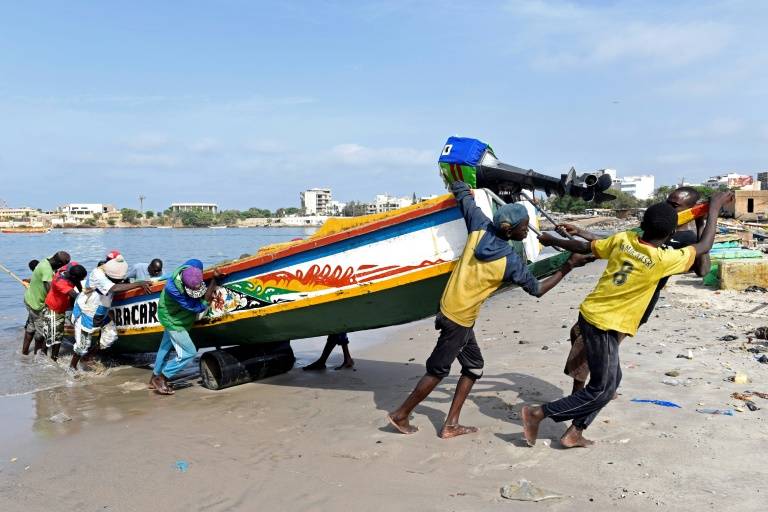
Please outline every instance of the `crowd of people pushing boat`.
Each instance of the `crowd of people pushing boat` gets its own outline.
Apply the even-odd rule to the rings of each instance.
[[[713,243],[720,208],[734,198],[729,192],[715,194],[710,200],[707,219],[697,219],[695,229],[678,229],[678,213],[693,207],[700,199],[698,191],[689,187],[678,188],[663,202],[648,207],[639,229],[602,237],[566,223],[556,227],[566,238],[543,232],[538,242],[572,252],[566,262],[552,275],[540,281],[535,278],[509,242],[527,238],[529,221],[527,209],[519,203],[504,204],[489,218],[476,206],[470,186],[458,180],[450,185],[468,232],[467,243],[451,274],[440,301],[435,326],[440,332],[437,342],[426,362],[426,371],[406,400],[386,417],[399,433],[412,434],[419,430],[410,421],[412,412],[448,374],[454,361],[458,361],[462,372],[439,437],[449,438],[477,431],[458,422],[462,407],[475,382],[483,376],[484,359],[472,328],[486,299],[504,283],[514,283],[531,295],[539,298],[557,285],[572,269],[602,258],[608,262],[593,291],[581,302],[578,320],[571,330],[571,348],[564,371],[575,380],[571,395],[539,406],[525,405],[522,410],[524,434],[529,445],[535,444],[541,420],[573,421],[560,440],[564,448],[593,444],[582,435],[620,386],[619,344],[627,336],[634,336],[641,325],[647,322],[668,276],[691,271],[703,276],[709,269],[708,253]],[[201,260],[190,259],[165,276],[161,259],[130,266],[119,251],[111,251],[89,272],[61,250],[48,258],[30,262],[31,276],[23,299],[28,312],[21,353],[42,352],[57,360],[68,311],[74,330],[73,356],[67,369],[74,374],[87,370],[88,357],[113,345],[119,336],[111,310],[113,295],[137,289],[150,294],[155,281],[164,280],[158,302],[157,317],[164,330],[148,387],[161,395],[174,395],[172,380],[194,359],[197,350],[189,333],[196,319],[210,307],[211,299],[224,276],[216,269],[206,282]],[[304,370],[322,370],[335,345],[342,346],[344,360],[338,369],[354,367],[346,334],[330,335],[320,358]]]

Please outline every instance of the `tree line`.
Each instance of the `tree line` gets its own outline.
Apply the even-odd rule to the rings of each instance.
[[[237,221],[252,218],[278,218],[298,214],[302,210],[294,207],[280,208],[273,212],[269,210],[252,207],[247,210],[223,210],[217,213],[199,210],[193,210],[178,212],[173,212],[169,209],[162,211],[147,211],[143,212],[129,208],[121,208],[121,221],[133,225],[149,224],[154,225],[172,225],[180,222],[183,226],[196,227],[206,227],[216,225],[235,225]]]

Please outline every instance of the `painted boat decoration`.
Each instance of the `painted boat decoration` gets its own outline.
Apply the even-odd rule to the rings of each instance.
[[[207,313],[199,318],[190,335],[198,347],[258,344],[363,330],[410,322],[434,315],[447,279],[463,249],[467,235],[465,223],[451,194],[388,213],[361,217],[330,219],[310,239],[265,247],[256,255],[216,266],[226,276]],[[115,297],[112,310],[120,335],[113,349],[120,352],[155,351],[163,330],[157,319],[157,302],[164,283],[159,281],[148,296],[137,290]],[[538,242],[532,232],[517,248],[530,262],[530,269],[538,278],[551,274],[567,256],[564,252],[540,258]],[[478,188],[475,192],[476,203],[490,218],[503,201],[490,191]],[[533,222],[536,217],[533,206],[525,202]],[[211,277],[213,269],[206,269],[205,278]]]

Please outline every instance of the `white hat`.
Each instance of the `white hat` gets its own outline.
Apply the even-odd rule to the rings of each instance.
[[[103,270],[108,277],[112,279],[122,280],[126,278],[129,270],[128,265],[122,255],[118,255],[118,256],[110,260],[103,265]]]

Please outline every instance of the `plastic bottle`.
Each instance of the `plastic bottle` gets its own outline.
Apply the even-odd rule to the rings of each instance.
[[[718,415],[722,415],[733,416],[735,412],[731,409],[724,409],[704,408],[696,409],[697,412],[707,414]]]

